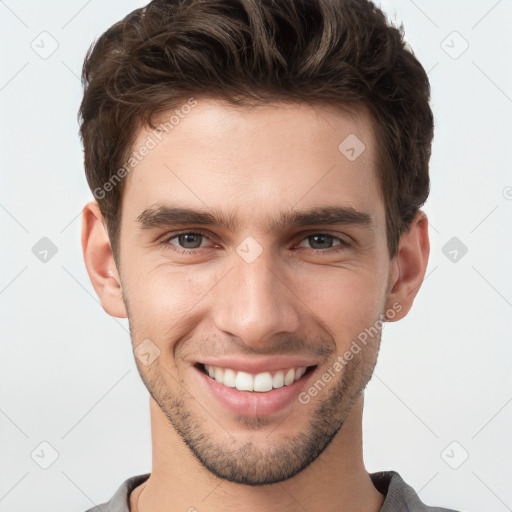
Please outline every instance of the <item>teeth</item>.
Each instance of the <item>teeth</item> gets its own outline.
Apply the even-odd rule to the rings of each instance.
[[[273,383],[272,375],[268,372],[264,372],[266,373],[261,373],[256,375],[253,380],[254,380],[254,391],[263,392],[269,391],[272,389]]]
[[[235,386],[237,390],[242,391],[253,391],[254,384],[252,375],[248,373],[241,371],[237,373],[236,380],[236,384]],[[215,380],[222,383],[216,378]]]
[[[295,375],[295,380],[297,380],[305,374],[306,369],[305,367],[301,367],[297,369]]]
[[[236,387],[236,372],[230,369],[226,369],[225,371],[224,369],[223,383],[225,386],[232,387],[232,388]]]
[[[294,380],[295,374],[295,370],[293,369],[289,369],[291,370],[288,370],[284,377],[284,384],[287,385],[291,384]]]
[[[205,365],[205,368],[210,377],[214,379],[218,382],[228,387],[235,388],[240,391],[267,392],[271,390],[290,385],[303,376],[306,371],[307,367],[291,368],[285,371],[279,370],[273,374],[270,372],[265,372],[255,375],[242,371],[238,371]]]
[[[284,386],[284,372],[282,371],[278,371],[274,376],[272,386],[273,384],[273,388],[279,388],[283,386]]]

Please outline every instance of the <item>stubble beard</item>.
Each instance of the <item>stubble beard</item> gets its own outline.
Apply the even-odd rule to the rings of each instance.
[[[369,345],[347,363],[333,385],[318,392],[318,397],[325,393],[324,397],[309,415],[308,425],[298,434],[279,438],[278,444],[272,442],[272,428],[265,439],[265,446],[248,441],[238,443],[223,425],[227,421],[209,415],[187,390],[176,393],[170,390],[164,377],[165,370],[160,367],[158,359],[152,366],[151,372],[146,371],[142,364],[136,360],[138,371],[151,396],[159,406],[175,430],[202,466],[216,476],[234,483],[255,486],[278,483],[297,475],[317,459],[340,431],[354,404],[363,391],[371,377],[376,360],[378,345],[373,356],[367,360],[364,353],[372,350]],[[256,431],[272,423],[272,418],[236,416],[239,427],[247,431]],[[216,432],[223,431],[223,440],[212,434],[212,422]],[[293,407],[311,407],[297,402]],[[317,380],[322,375],[317,373]],[[197,396],[199,402],[204,402]]]

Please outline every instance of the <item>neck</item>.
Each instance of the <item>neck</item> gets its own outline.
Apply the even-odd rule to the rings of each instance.
[[[131,510],[135,512],[161,512],[171,510],[211,512],[223,511],[228,512],[240,510],[240,503],[244,504],[244,512],[258,512],[262,510],[279,510],[283,512],[294,512],[306,509],[310,512],[327,512],[354,511],[379,512],[385,497],[375,489],[364,466],[362,455],[362,423],[363,395],[356,402],[343,426],[331,443],[313,463],[297,475],[280,483],[262,486],[248,486],[230,482],[217,478],[202,466],[170,425],[168,420],[154,400],[150,398],[153,456],[153,467],[149,479],[132,493],[130,500]]]

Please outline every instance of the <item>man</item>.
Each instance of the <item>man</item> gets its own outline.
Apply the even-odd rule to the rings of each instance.
[[[127,479],[109,502],[89,510],[149,512],[171,511],[355,511],[382,512],[441,510],[427,507],[395,471],[368,474],[362,456],[363,394],[377,360],[383,322],[400,320],[408,313],[424,276],[429,254],[428,222],[421,208],[429,192],[428,166],[433,130],[427,75],[406,47],[400,31],[387,23],[383,13],[367,0],[156,0],[113,26],[99,39],[86,57],[83,73],[85,92],[80,110],[87,179],[96,199],[84,207],[82,241],[87,272],[107,314],[128,318],[137,368],[150,394],[153,456],[152,473]]]

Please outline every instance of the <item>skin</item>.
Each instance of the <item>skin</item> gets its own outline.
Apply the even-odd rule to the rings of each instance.
[[[386,240],[384,204],[376,174],[376,154],[371,117],[362,107],[349,113],[331,106],[281,103],[239,110],[219,100],[202,98],[191,111],[128,175],[123,195],[119,269],[115,264],[103,219],[95,200],[84,207],[82,240],[86,270],[107,314],[129,318],[133,348],[149,338],[160,353],[149,366],[136,359],[138,370],[150,393],[153,463],[150,479],[130,495],[131,509],[139,512],[172,510],[225,511],[247,511],[379,511],[385,497],[374,488],[362,459],[362,420],[364,388],[371,377],[379,349],[381,333],[374,335],[308,403],[295,402],[272,415],[251,417],[231,413],[199,385],[195,362],[209,355],[262,356],[302,354],[317,362],[315,382],[332,366],[337,356],[346,352],[355,338],[381,318],[396,322],[408,313],[425,274],[429,252],[428,225],[425,213],[420,210],[401,239],[398,254],[390,260]],[[221,226],[178,225],[143,230],[136,220],[145,209],[164,202],[205,211],[219,210],[239,221],[233,232]],[[268,221],[284,212],[335,205],[348,206],[371,214],[372,226],[354,224],[318,225],[269,229]],[[349,134],[356,134],[367,148],[355,161],[349,161],[337,148]],[[235,251],[246,237],[254,238],[263,250],[251,264]],[[196,232],[199,228],[205,236],[192,237],[192,243],[170,237],[178,232]],[[151,129],[141,128],[134,147],[143,145]],[[339,244],[339,239],[353,242],[349,248]],[[318,241],[312,234],[332,235]]]

